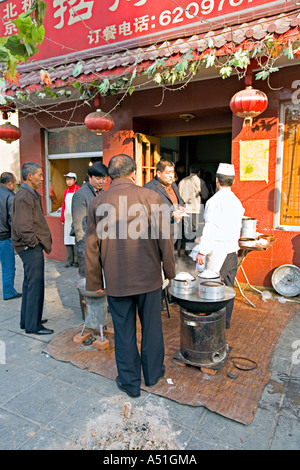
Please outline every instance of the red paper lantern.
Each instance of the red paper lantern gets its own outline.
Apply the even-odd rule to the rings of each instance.
[[[109,114],[102,112],[99,108],[98,110],[87,115],[84,121],[85,124],[88,129],[98,135],[102,135],[103,133],[108,132],[114,127],[114,122],[112,118]]]
[[[7,142],[5,143],[10,143],[14,141],[19,139],[21,136],[21,132],[19,128],[13,125],[9,122],[4,123],[6,124],[0,125],[0,139],[1,139]]]
[[[252,123],[252,119],[257,116],[264,112],[268,105],[268,100],[267,95],[263,92],[259,90],[253,89],[252,86],[247,86],[245,90],[240,91],[233,96],[230,102],[230,107],[233,113],[242,118],[244,118],[244,122],[243,125],[249,124],[251,127]]]

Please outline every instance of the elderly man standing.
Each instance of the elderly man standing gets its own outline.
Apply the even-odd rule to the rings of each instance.
[[[13,201],[15,196],[14,191],[16,187],[16,178],[14,174],[9,172],[3,172],[0,177],[0,260],[2,267],[2,275],[3,297],[4,300],[8,300],[20,297],[23,295],[18,293],[14,287],[15,273],[15,254],[11,239],[11,218],[13,206]]]
[[[44,301],[44,250],[48,255],[51,251],[52,245],[52,239],[51,234],[43,213],[41,197],[37,191],[43,180],[43,174],[41,166],[34,162],[27,162],[22,167],[22,177],[24,182],[14,198],[12,220],[12,243],[16,251],[22,260],[24,269],[24,277],[20,325],[21,329],[25,329],[26,333],[31,333],[39,335],[52,334],[53,330],[45,328],[43,325],[47,320],[42,320],[43,307]]]
[[[235,177],[234,165],[221,163],[217,169],[216,178],[217,193],[208,200],[205,209],[204,217],[205,223],[203,233],[200,242],[193,250],[194,255],[196,253],[196,262],[201,265],[205,264],[205,268],[218,274],[223,278],[225,285],[234,287],[234,282],[237,271],[239,243],[238,242],[240,234],[244,209],[241,203],[231,190]],[[230,328],[231,315],[233,310],[234,302],[234,298],[226,305],[226,328]]]
[[[115,354],[118,372],[116,380],[118,388],[132,397],[140,396],[141,372],[142,368],[146,386],[153,386],[164,374],[164,348],[161,315],[162,268],[166,278],[175,278],[175,262],[173,250],[173,243],[168,232],[169,226],[164,209],[162,209],[160,196],[151,190],[135,185],[136,165],[134,160],[127,155],[122,154],[113,157],[108,164],[108,173],[112,181],[110,188],[99,196],[90,204],[87,229],[85,254],[86,266],[86,289],[92,291],[103,290],[104,284],[102,269],[104,273],[109,308],[113,319],[115,339]],[[142,338],[141,343],[141,356],[138,351],[136,335],[136,311],[141,323]]]

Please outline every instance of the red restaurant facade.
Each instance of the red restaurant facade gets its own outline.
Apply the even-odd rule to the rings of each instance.
[[[167,0],[160,2],[125,0],[109,0],[101,16],[103,24],[92,22],[97,16],[98,2],[88,1],[75,2],[73,9],[67,6],[68,2],[61,2],[61,8],[54,8],[54,2],[49,2],[45,22],[47,44],[43,45],[38,60],[19,67],[21,77],[19,85],[11,86],[7,93],[16,97],[20,115],[20,163],[35,161],[43,165],[45,179],[42,191],[44,209],[53,237],[53,250],[49,258],[65,261],[65,250],[59,212],[65,183],[64,174],[74,170],[78,175],[78,184],[82,184],[90,162],[101,159],[106,165],[112,156],[118,153],[127,153],[136,159],[138,167],[138,184],[143,184],[154,176],[155,162],[161,158],[184,161],[187,173],[190,164],[199,161],[204,170],[214,175],[220,161],[235,164],[236,178],[233,189],[245,208],[245,215],[257,219],[257,232],[275,236],[276,242],[268,250],[249,254],[244,265],[251,284],[259,286],[271,286],[271,276],[276,268],[284,264],[300,265],[300,152],[299,148],[300,128],[300,62],[295,51],[295,42],[300,36],[300,14],[294,2],[274,2],[230,0],[193,2]],[[225,79],[220,76],[218,67],[202,67],[192,78],[167,84],[155,82],[142,75],[142,71],[161,60],[161,64],[176,64],[190,53],[201,54],[213,49],[221,59],[231,52],[263,40],[268,35],[294,45],[293,58],[284,53],[274,67],[279,68],[265,80],[255,80],[255,76],[261,69],[261,64],[252,60],[246,76],[252,78],[252,85],[268,96],[268,108],[252,121],[252,125],[243,125],[243,119],[232,112],[229,103],[234,94],[245,88],[245,80],[236,73]],[[110,114],[114,121],[114,129],[100,136],[91,133],[84,124],[85,116],[97,108],[94,97],[83,91],[82,85],[94,83],[108,79],[111,89],[120,77],[124,81],[115,93],[103,93],[101,97],[101,110]],[[40,69],[47,70],[51,78],[50,93],[65,90],[52,101],[50,97],[42,100],[45,86],[40,77]],[[88,48],[82,40],[77,44],[63,31],[88,37]],[[30,96],[31,103],[19,99],[22,93]],[[124,76],[133,86],[125,89]],[[2,2],[0,8],[5,8],[9,2]],[[89,32],[80,32],[78,24]],[[53,49],[46,49],[51,42]],[[80,82],[78,88],[71,86]]]

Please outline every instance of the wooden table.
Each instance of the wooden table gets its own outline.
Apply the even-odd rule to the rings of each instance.
[[[243,263],[246,257],[250,252],[255,251],[266,251],[275,243],[276,239],[272,237],[265,236],[264,240],[268,240],[268,244],[260,245],[258,239],[253,246],[247,246],[249,245],[246,241],[240,240],[239,243],[240,249],[238,253],[238,264],[237,275],[240,269],[241,270],[246,281],[246,284],[242,289],[239,282],[236,276],[235,281],[237,286],[241,294],[246,301],[254,308],[257,307],[248,299],[244,293],[244,290],[248,287],[253,290],[260,293],[262,292],[251,284],[247,276],[244,268]],[[255,242],[255,240],[252,241]]]

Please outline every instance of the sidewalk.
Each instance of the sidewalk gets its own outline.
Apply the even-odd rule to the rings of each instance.
[[[282,333],[276,346],[270,366],[272,377],[262,394],[253,422],[247,426],[225,418],[202,407],[192,407],[143,391],[138,399],[132,399],[119,391],[114,381],[78,368],[70,364],[57,361],[43,352],[44,348],[57,334],[82,323],[78,294],[74,285],[77,275],[77,268],[64,268],[64,262],[46,260],[46,285],[44,317],[48,319],[46,326],[54,330],[54,334],[45,337],[27,334],[19,328],[19,316],[21,299],[2,301],[2,281],[0,285],[0,392],[0,449],[22,450],[43,449],[135,449],[144,448],[160,450],[168,449],[195,450],[280,450],[300,450],[300,380],[281,381],[276,374],[285,373],[290,377],[300,378],[300,309]],[[23,270],[20,259],[16,256],[17,266],[15,286],[20,293],[22,289]],[[131,418],[123,418],[124,403],[131,403]]]

